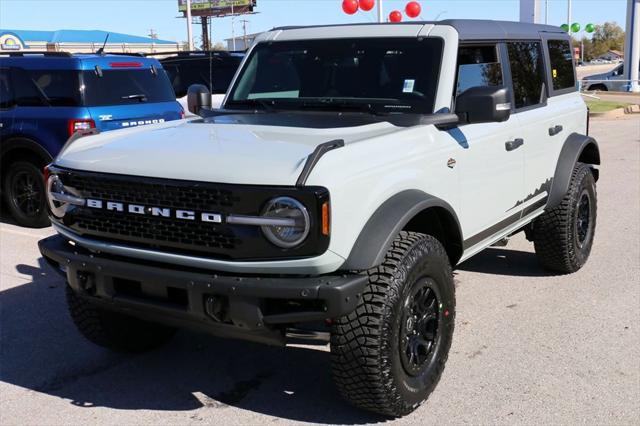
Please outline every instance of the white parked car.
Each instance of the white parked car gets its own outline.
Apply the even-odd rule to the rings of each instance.
[[[66,276],[69,310],[79,330],[92,342],[117,350],[146,350],[168,340],[175,327],[194,327],[222,336],[284,346],[290,339],[330,337],[332,373],[340,393],[354,405],[390,416],[404,416],[425,401],[442,375],[453,337],[456,309],[453,268],[482,250],[522,230],[533,243],[542,266],[561,274],[579,270],[589,258],[596,226],[596,183],[600,161],[597,142],[588,135],[587,109],[578,92],[569,36],[561,28],[512,22],[451,20],[434,22],[279,28],[263,34],[250,49],[226,96],[221,111],[207,108],[209,92],[202,85],[189,88],[189,107],[198,118],[90,136],[68,146],[48,169],[48,191],[52,223],[59,235],[39,241],[43,257]]]

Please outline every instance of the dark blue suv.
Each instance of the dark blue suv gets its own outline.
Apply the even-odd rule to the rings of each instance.
[[[176,100],[174,91],[165,71],[156,59],[143,57],[106,54],[74,55],[58,52],[0,54],[0,168],[3,194],[6,207],[17,223],[24,226],[39,227],[48,225],[42,174],[43,166],[51,162],[71,135],[80,130],[95,128],[100,132],[184,118],[184,111]]]

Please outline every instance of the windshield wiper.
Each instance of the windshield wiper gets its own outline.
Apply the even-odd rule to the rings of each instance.
[[[329,98],[324,99],[310,100],[301,103],[300,108],[312,108],[338,110],[354,110],[368,113],[376,116],[389,114],[385,111],[382,111],[374,106],[375,104],[364,102],[356,102],[348,100]]]
[[[274,112],[275,110],[273,100],[262,98],[257,98],[253,99],[246,99],[239,101],[231,101],[235,105],[243,105],[252,107],[256,107],[256,106],[260,107],[264,110],[270,112]]]
[[[142,102],[146,102],[147,100],[147,96],[144,94],[133,94],[131,95],[126,95],[121,97],[121,99],[137,99],[141,101]]]

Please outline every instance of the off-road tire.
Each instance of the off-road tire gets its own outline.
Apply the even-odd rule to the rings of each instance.
[[[382,264],[366,272],[369,278],[369,282],[355,311],[334,321],[331,334],[331,362],[334,381],[341,395],[355,406],[388,416],[402,416],[411,412],[427,399],[436,386],[443,372],[453,337],[455,310],[455,290],[451,266],[444,248],[438,240],[431,236],[413,232],[401,232],[386,255]],[[425,279],[432,280],[439,295],[439,304],[436,308],[438,323],[432,358],[426,362],[421,373],[412,375],[408,374],[401,354],[402,350],[401,336],[404,331],[401,327],[410,327],[403,322],[407,298],[416,286]]]
[[[549,210],[535,220],[532,227],[533,240],[536,254],[541,264],[547,269],[564,274],[578,271],[586,262],[590,254],[595,234],[597,211],[597,203],[595,179],[591,167],[583,163],[577,163],[573,171],[568,191],[559,205]],[[582,243],[580,239],[579,224],[580,204],[585,196],[589,199],[589,221],[586,235]]]
[[[70,315],[77,328],[84,337],[95,344],[119,352],[144,352],[158,347],[168,341],[175,334],[175,329],[155,323],[147,322],[124,314],[102,310],[89,300],[78,295],[71,287],[66,285],[66,297]]]
[[[28,161],[17,161],[10,164],[2,176],[2,192],[4,196],[5,205],[9,213],[18,224],[25,227],[40,228],[49,226],[50,222],[47,215],[45,187],[42,172],[36,165]],[[30,187],[30,191],[33,195],[24,199],[25,193],[20,189],[26,185]],[[25,203],[29,203],[28,207]]]

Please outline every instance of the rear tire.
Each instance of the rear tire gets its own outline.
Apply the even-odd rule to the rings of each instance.
[[[157,348],[169,340],[175,333],[175,329],[155,323],[148,322],[120,313],[103,310],[96,306],[87,299],[80,296],[67,284],[66,289],[66,295],[69,312],[74,323],[83,336],[95,344],[119,352],[144,352]]]
[[[411,232],[400,232],[381,265],[368,271],[369,282],[355,311],[335,321],[331,332],[331,359],[334,381],[343,397],[355,406],[389,416],[403,416],[413,411],[428,398],[440,379],[448,356],[454,330],[455,294],[452,271],[445,249],[439,241],[432,236]]]
[[[602,84],[594,84],[589,86],[588,90],[599,91],[608,91],[608,89],[606,85]]]
[[[568,191],[559,205],[547,211],[533,222],[533,238],[536,254],[541,264],[547,269],[561,273],[572,273],[578,271],[586,262],[590,254],[595,234],[597,211],[597,203],[595,179],[590,166],[583,163],[577,163],[573,171]]]
[[[27,161],[17,161],[9,165],[3,177],[3,192],[7,208],[12,217],[19,225],[27,227],[38,228],[49,226],[50,222],[47,215],[45,188],[42,171],[32,163]]]

